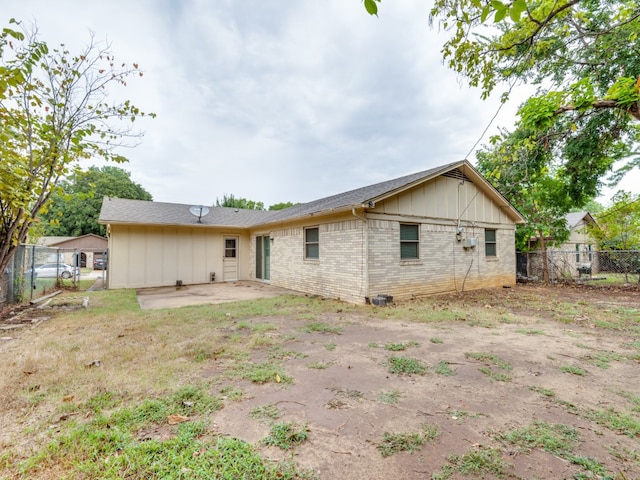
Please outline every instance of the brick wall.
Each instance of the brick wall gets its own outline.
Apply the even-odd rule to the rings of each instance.
[[[368,232],[361,220],[347,220],[316,225],[310,224],[305,226],[319,226],[319,260],[304,260],[304,226],[271,231],[274,240],[271,246],[271,284],[300,291],[359,303],[363,303],[366,296],[372,297],[382,293],[392,295],[399,300],[437,293],[469,290],[515,284],[515,252],[514,229],[510,226],[490,225],[496,229],[497,257],[485,258],[484,228],[467,228],[466,237],[476,237],[477,245],[472,249],[464,249],[456,239],[456,226],[424,223],[420,224],[419,260],[400,260],[399,229],[400,222],[388,220],[367,220]],[[368,271],[365,267],[365,250],[369,246]],[[369,290],[366,285],[367,276],[369,280]]]
[[[319,260],[304,260],[304,226],[271,231],[273,242],[271,246],[271,284],[304,292],[361,303],[365,300],[365,266],[364,262],[365,238],[364,222],[355,219],[316,225],[310,224],[305,226],[319,226]]]
[[[444,292],[450,292],[515,284],[515,252],[513,228],[500,229],[498,225],[490,226],[497,229],[497,256],[493,258],[485,258],[484,228],[467,228],[465,236],[477,238],[476,248],[464,249],[461,242],[456,239],[456,226],[450,225],[420,224],[419,260],[400,260],[399,227],[400,221],[371,220],[369,232],[369,278],[370,282],[369,295],[388,294],[398,299],[403,299]]]

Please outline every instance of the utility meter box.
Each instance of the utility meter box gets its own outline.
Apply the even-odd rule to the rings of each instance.
[[[476,247],[476,238],[472,237],[473,238],[467,238],[463,239],[463,248],[468,249],[472,249]]]

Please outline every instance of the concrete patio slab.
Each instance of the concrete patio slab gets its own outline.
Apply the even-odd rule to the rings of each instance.
[[[142,309],[174,308],[191,305],[212,304],[272,297],[288,294],[299,295],[304,295],[303,293],[269,285],[265,283],[249,281],[239,281],[235,282],[222,282],[210,284],[192,285],[177,287],[160,287],[137,289],[138,303]]]

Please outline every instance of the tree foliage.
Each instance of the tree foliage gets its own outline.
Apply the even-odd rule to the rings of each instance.
[[[223,199],[216,198],[215,205],[217,207],[225,207],[242,209],[259,210],[265,210],[263,202],[258,202],[250,200],[243,198],[237,198],[232,194],[223,194]]]
[[[518,225],[516,232],[516,247],[521,251],[528,251],[532,248],[540,248],[543,259],[544,281],[549,281],[548,266],[546,260],[547,248],[555,244],[563,243],[569,235],[565,220],[566,213],[570,211],[573,202],[568,190],[570,179],[563,175],[564,169],[553,168],[549,151],[537,142],[531,140],[527,132],[517,130],[510,133],[505,131],[492,139],[492,146],[478,153],[478,169],[505,197],[513,205],[521,212],[527,221],[525,225]]]
[[[625,170],[640,163],[632,148],[639,139],[640,101],[640,6],[636,0],[517,0],[506,4],[498,0],[436,0],[430,17],[452,33],[452,37],[445,43],[442,52],[449,67],[467,79],[470,85],[479,87],[485,99],[499,85],[525,83],[538,84],[538,92],[521,105],[517,128],[529,132],[529,137],[551,151],[563,163],[567,175],[573,175],[580,190],[571,192],[576,199],[581,196],[595,196],[603,176],[610,172],[615,161],[627,159]]]
[[[287,202],[281,202],[269,206],[268,210],[272,211],[277,210],[281,210],[295,206],[300,204],[299,203]]]
[[[590,233],[598,242],[599,249],[604,250],[635,250],[640,249],[640,194],[635,195],[625,191],[619,191],[613,196],[611,206],[600,213],[596,215],[596,225],[590,226]]]
[[[114,147],[134,144],[139,135],[131,129],[132,122],[145,114],[129,101],[109,101],[108,96],[112,87],[125,86],[128,78],[142,75],[136,64],[131,66],[117,61],[108,48],[92,41],[80,52],[73,54],[63,45],[52,49],[38,37],[37,29],[21,29],[15,20],[11,20],[9,28],[4,28],[0,34],[0,272],[4,271],[18,244],[25,241],[31,225],[56,188],[60,180],[77,168],[79,160],[95,156],[121,163],[125,158],[115,153]]]
[[[106,196],[127,199],[152,200],[152,195],[140,185],[131,180],[130,173],[121,168],[113,166],[105,166],[101,168],[91,167],[86,171],[79,171],[72,174],[69,178],[62,181],[60,185],[60,190],[52,195],[50,203],[39,217],[44,227],[44,235],[61,236],[78,236],[91,233],[99,235],[106,235],[105,226],[97,224],[103,198]]]

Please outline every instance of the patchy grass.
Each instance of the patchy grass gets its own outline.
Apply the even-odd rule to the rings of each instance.
[[[285,349],[280,345],[276,346],[272,347],[269,353],[269,359],[274,360],[281,360],[300,359],[305,358],[309,355],[298,351]]]
[[[516,332],[525,335],[546,335],[546,334],[543,330],[537,329],[517,329]]]
[[[274,383],[285,383],[283,384],[293,383],[293,379],[284,373],[281,366],[271,362],[254,363],[248,362],[239,362],[229,366],[228,375],[232,378],[236,378],[245,379],[257,384]]]
[[[479,361],[485,364],[485,365],[479,368],[479,371],[496,381],[505,382],[511,382],[512,378],[508,372],[511,371],[512,367],[509,363],[503,360],[494,354],[479,352],[466,352],[465,357]]]
[[[225,398],[231,401],[239,402],[243,400],[244,394],[243,390],[233,385],[229,385],[220,389],[220,394]]]
[[[455,375],[455,370],[452,369],[449,362],[445,361],[446,360],[441,360],[434,368],[434,373],[444,376],[451,376]]]
[[[425,441],[429,442],[433,442],[440,435],[441,431],[439,426],[434,424],[424,423],[422,426],[421,433]]]
[[[282,413],[276,404],[271,403],[265,405],[259,406],[252,409],[249,414],[250,417],[258,420],[264,423],[271,423],[276,420],[282,417]]]
[[[560,367],[560,369],[563,373],[567,373],[578,376],[584,376],[586,375],[586,371],[580,367],[575,365],[565,365]]]
[[[383,391],[379,392],[377,398],[380,402],[389,404],[393,404],[397,403],[402,396],[401,392],[397,390],[391,390],[389,391]]]
[[[625,435],[631,438],[637,438],[640,434],[640,420],[635,416],[626,412],[622,412],[612,407],[602,410],[588,409],[580,414],[598,424],[611,430]]]
[[[476,419],[483,415],[478,413],[470,412],[463,410],[458,409],[447,412],[452,420],[461,421],[461,422],[468,418]]]
[[[600,368],[607,369],[609,368],[612,361],[621,361],[625,360],[625,357],[614,352],[600,352],[596,353],[590,354],[582,358],[582,359],[587,361],[593,365]]]
[[[545,422],[535,421],[527,426],[519,429],[511,430],[497,436],[498,439],[504,443],[516,446],[522,453],[528,453],[533,449],[539,448],[552,454],[557,455],[567,456],[578,443],[578,434],[574,428],[563,424],[550,424]]]
[[[541,387],[533,386],[528,386],[529,390],[533,391],[547,397],[553,397],[557,394],[551,389],[546,389]]]
[[[270,433],[263,441],[264,444],[271,446],[276,446],[284,450],[288,450],[305,442],[308,436],[308,430],[306,425],[299,425],[294,422],[281,422],[274,424],[271,428]]]
[[[479,447],[469,450],[462,455],[453,454],[447,458],[448,464],[444,465],[439,472],[434,473],[431,477],[431,480],[447,480],[457,473],[474,478],[483,478],[487,475],[492,475],[496,477],[501,478],[505,475],[505,471],[508,466],[503,460],[499,450],[487,447]]]
[[[331,334],[342,335],[343,328],[339,326],[333,325],[323,322],[310,322],[304,325],[300,330],[306,333],[318,333]]]
[[[480,352],[465,352],[465,357],[479,361],[489,365],[492,365],[500,369],[505,370],[511,370],[512,366],[507,362],[501,359],[496,355],[488,353]]]
[[[62,427],[63,431],[45,447],[20,465],[21,470],[26,477],[38,477],[51,468],[62,476],[64,471],[82,472],[83,478],[114,479],[122,478],[122,471],[129,478],[184,478],[185,472],[199,472],[199,476],[210,478],[293,478],[297,475],[307,475],[289,463],[276,463],[262,459],[251,445],[240,440],[225,437],[215,438],[207,436],[208,431],[207,422],[197,417],[211,413],[220,408],[219,400],[206,394],[202,387],[185,387],[166,397],[145,400],[137,405],[112,411],[109,415],[97,414],[87,422],[71,423]],[[140,441],[142,431],[153,432],[156,425],[168,425],[168,436],[160,438],[145,437],[146,441]],[[102,409],[108,396],[94,400],[94,408]]]
[[[270,331],[274,331],[278,329],[275,325],[268,323],[255,323],[247,321],[239,321],[236,328],[241,329],[247,329],[253,332],[262,333]]]
[[[615,392],[632,404],[632,408],[630,409],[634,412],[640,412],[640,397],[630,392],[622,390],[619,390]]]
[[[344,389],[336,387],[329,389],[333,392],[339,397],[347,398],[357,400],[364,398],[364,394],[360,391],[352,389]]]
[[[409,433],[407,432],[396,433],[384,432],[382,442],[376,446],[383,457],[388,457],[396,453],[403,451],[413,452],[421,448],[425,442],[425,437],[422,432]]]
[[[384,349],[390,351],[401,351],[405,350],[410,347],[416,347],[420,346],[420,342],[410,341],[409,342],[399,343],[388,343],[384,345]]]
[[[391,426],[398,417],[422,419],[415,395],[431,395],[433,401],[443,427],[408,427],[406,435],[419,435],[423,441],[421,456],[415,455],[416,475],[437,478],[509,478],[508,461],[521,473],[532,457],[518,453],[528,448],[544,451],[553,449],[553,435],[561,435],[554,422],[566,422],[567,413],[576,432],[586,432],[578,447],[568,441],[566,451],[555,455],[567,461],[550,473],[540,465],[532,465],[531,478],[616,478],[604,465],[620,467],[628,478],[639,477],[640,395],[635,386],[614,375],[604,387],[601,375],[589,376],[590,385],[568,403],[548,388],[527,386],[525,372],[532,364],[515,354],[512,366],[493,352],[509,352],[505,337],[541,346],[536,359],[546,385],[581,385],[585,379],[561,374],[559,367],[568,361],[562,354],[583,348],[578,365],[583,368],[629,367],[640,358],[638,308],[615,307],[615,291],[598,293],[601,302],[591,301],[590,291],[570,288],[563,292],[537,287],[430,297],[388,309],[363,308],[321,299],[284,297],[248,302],[141,311],[133,291],[88,292],[91,308],[76,312],[64,312],[2,346],[0,358],[6,365],[0,383],[3,431],[0,447],[0,477],[13,479],[220,478],[313,478],[313,474],[296,468],[293,461],[315,468],[314,459],[320,458],[332,478],[339,478],[341,467],[326,460],[337,456],[327,448],[291,448],[277,455],[284,464],[261,457],[262,444],[251,445],[228,436],[222,421],[213,429],[216,418],[239,411],[238,421],[267,432],[292,409],[340,408],[350,424],[338,433],[351,441],[355,428],[382,443],[384,430],[362,419],[362,412],[385,416]],[[373,384],[366,382],[361,364],[349,361],[330,384],[321,386],[335,392],[334,405],[323,397],[318,405],[294,397],[294,389],[285,388],[292,372],[305,371],[305,352],[342,350],[373,363],[386,354],[423,362],[430,372],[446,376],[455,365],[434,356],[439,347],[414,349],[408,357],[400,357],[411,345],[407,338],[433,345],[441,343],[446,340],[446,358],[461,363],[467,349],[477,366],[460,368],[457,378],[394,378],[385,367],[371,370]],[[448,391],[435,387],[442,383],[478,387],[478,401],[499,405],[496,392],[508,393],[513,401],[531,401],[531,414],[516,419],[508,412],[506,424],[489,417],[473,422],[480,414],[464,411],[475,408],[461,397],[447,398]],[[427,441],[460,446],[467,428],[490,432],[522,422],[523,427],[502,433],[506,439],[499,440],[494,433],[470,450],[443,450],[442,455],[432,456]],[[348,452],[334,444],[337,453],[351,473],[367,470],[355,457],[370,448],[360,443]],[[491,377],[522,372],[518,385],[492,386],[473,370],[480,367]],[[294,331],[306,325],[358,326],[342,338],[315,326],[310,337]],[[361,348],[372,333],[380,340],[377,352]],[[184,384],[208,381],[196,388],[200,393],[181,391]],[[247,397],[269,399],[254,409]],[[386,475],[393,467],[394,459],[380,463]],[[309,363],[306,368],[324,367],[331,359]],[[502,455],[495,458],[490,445],[502,447]],[[554,342],[545,343],[541,331],[554,336]],[[306,428],[309,440],[316,427],[311,421]],[[326,372],[307,373],[310,378],[326,377]],[[548,428],[534,422],[535,418],[545,418]],[[370,324],[376,330],[356,336]],[[398,375],[408,371],[398,363]],[[600,459],[604,448],[612,456]],[[216,412],[224,402],[227,411]],[[85,367],[98,359],[99,366]]]
[[[393,356],[388,358],[386,363],[390,373],[401,375],[410,375],[414,374],[419,375],[424,375],[428,372],[428,368],[425,363],[418,359],[410,357],[401,357]]]
[[[321,369],[326,369],[332,365],[333,365],[333,362],[324,362],[319,361],[315,362],[310,362],[306,364],[307,368],[314,369],[323,370]]]

